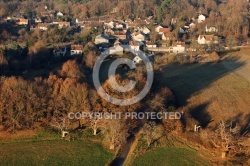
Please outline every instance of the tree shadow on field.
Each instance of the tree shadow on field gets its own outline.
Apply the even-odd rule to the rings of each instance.
[[[206,128],[208,124],[212,121],[213,121],[212,117],[211,116],[207,111],[207,109],[206,109],[209,104],[208,102],[203,104],[202,104],[196,107],[191,109],[190,112],[191,116],[199,122],[199,124],[202,128]]]

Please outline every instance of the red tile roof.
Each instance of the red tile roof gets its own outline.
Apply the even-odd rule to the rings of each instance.
[[[71,45],[71,50],[83,50],[83,45],[78,45],[80,44],[76,45]]]
[[[160,27],[159,32],[167,33],[165,32],[170,32],[170,28],[161,28]]]

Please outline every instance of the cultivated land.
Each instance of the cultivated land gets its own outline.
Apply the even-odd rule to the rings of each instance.
[[[176,96],[179,106],[184,106],[189,109],[194,117],[201,123],[203,127],[214,124],[221,120],[229,120],[227,119],[236,120],[247,121],[247,116],[250,112],[250,104],[249,100],[250,96],[250,81],[248,80],[250,76],[249,67],[250,59],[248,54],[249,50],[245,50],[233,53],[233,55],[225,57],[225,61],[214,64],[199,64],[169,65],[163,67],[163,72],[159,75],[162,79],[162,83],[172,89]],[[239,55],[241,56],[234,56]]]

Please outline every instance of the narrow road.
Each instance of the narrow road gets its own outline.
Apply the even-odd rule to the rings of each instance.
[[[123,147],[120,152],[120,154],[118,154],[118,156],[114,159],[110,165],[111,166],[122,166],[130,150],[131,146],[133,143],[135,139],[135,138],[136,137],[132,136]]]

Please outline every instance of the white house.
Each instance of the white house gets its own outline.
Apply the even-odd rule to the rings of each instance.
[[[133,66],[136,64],[140,63],[142,60],[138,55],[134,57],[133,62]]]
[[[177,53],[181,53],[185,52],[185,42],[182,42],[178,41],[173,43],[171,48],[169,48],[173,51],[171,52]]]
[[[146,47],[151,48],[156,48],[157,47],[156,43],[150,42],[146,42]]]
[[[118,29],[123,29],[124,28],[124,24],[117,22],[116,24],[115,22],[115,27]]]
[[[214,26],[210,26],[206,25],[205,30],[207,32],[218,32],[218,29]]]
[[[81,55],[83,52],[83,45],[71,45],[71,49],[70,54],[73,55]]]
[[[19,19],[17,22],[18,25],[28,25],[29,21],[28,19]]]
[[[168,33],[172,31],[171,30],[170,28],[160,28],[158,33],[161,35],[164,33]]]
[[[59,29],[65,27],[70,27],[70,22],[58,22],[58,27]]]
[[[35,23],[41,23],[42,22],[41,18],[37,17],[36,19],[35,17]]]
[[[109,23],[105,23],[105,24],[108,28],[112,28],[111,29],[115,27],[115,25],[114,21],[110,21]]]
[[[198,39],[198,43],[201,44],[218,44],[219,42],[219,37],[218,36],[210,35],[199,35]]]
[[[193,23],[190,23],[189,25],[190,29],[192,29],[196,27],[197,26]]]
[[[162,26],[158,25],[155,29],[156,32],[159,33],[160,29],[163,28]]]
[[[101,34],[95,37],[95,42],[93,43],[97,44],[101,44],[104,43],[108,44],[109,42],[109,37],[104,35],[105,34]]]
[[[46,23],[38,23],[37,28],[41,30],[46,31],[48,28],[48,24]]]
[[[142,33],[146,35],[150,34],[150,30],[146,27],[142,27],[144,28],[139,28],[139,29]]]
[[[202,14],[201,13],[198,17],[198,21],[197,19],[198,23],[201,23],[205,21],[206,20],[206,16]]]
[[[139,51],[140,49],[140,43],[135,41],[130,41],[129,46],[130,44],[130,49],[135,51]]]
[[[56,16],[59,17],[61,17],[65,15],[61,12],[57,12]]]
[[[133,36],[132,37],[134,41],[142,41],[140,42],[145,41],[145,36],[143,34],[139,33],[135,33],[131,35]]]
[[[162,40],[166,41],[167,40],[174,40],[175,39],[174,34],[173,32],[169,32],[167,33],[163,33],[162,36]]]
[[[109,50],[109,54],[115,54],[122,55],[123,53],[123,47],[119,45],[115,45],[115,46],[110,48]]]

